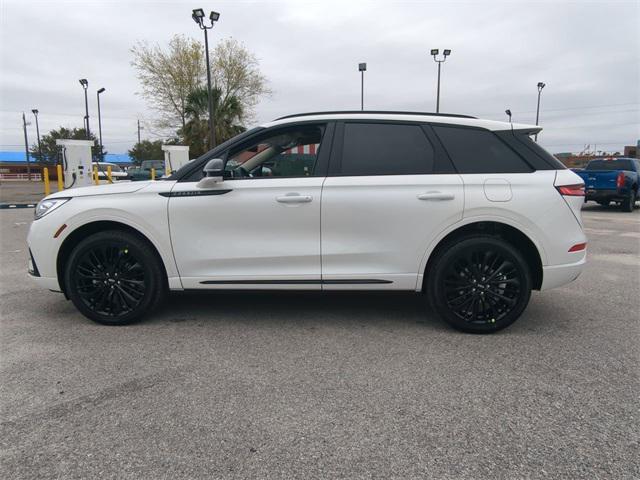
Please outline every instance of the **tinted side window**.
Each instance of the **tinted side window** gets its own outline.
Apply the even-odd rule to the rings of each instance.
[[[427,174],[432,172],[434,160],[434,149],[419,125],[375,123],[344,123],[344,142],[340,175],[356,176],[377,175]]]
[[[433,128],[443,144],[459,173],[527,173],[532,171],[531,167],[520,157],[494,134],[488,130],[433,125]]]

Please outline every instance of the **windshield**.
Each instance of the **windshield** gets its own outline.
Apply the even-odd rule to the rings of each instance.
[[[625,160],[621,159],[617,160],[610,160],[600,159],[598,160],[593,160],[587,165],[586,170],[605,170],[609,171],[614,170],[633,170],[631,160]]]

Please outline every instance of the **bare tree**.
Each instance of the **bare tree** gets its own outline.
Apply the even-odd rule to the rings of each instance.
[[[254,113],[254,108],[262,96],[271,94],[266,77],[261,73],[257,57],[246,49],[244,45],[233,38],[220,40],[213,53],[212,63],[214,88],[218,89],[221,95],[218,103],[225,106],[231,98],[235,98],[240,104],[242,112],[240,120],[245,122],[251,119]]]
[[[146,42],[138,42],[130,49],[133,56],[132,65],[137,71],[137,75],[142,87],[142,95],[149,103],[151,107],[160,113],[158,127],[175,129],[184,128],[187,120],[185,110],[187,106],[187,98],[190,93],[203,85],[205,74],[204,54],[202,46],[199,42],[181,35],[175,35],[170,41],[167,49],[163,49],[159,44],[150,45]]]
[[[137,75],[142,87],[141,94],[161,116],[155,124],[159,129],[184,132],[188,121],[188,98],[191,93],[206,88],[206,70],[204,49],[201,42],[176,34],[170,41],[167,48],[157,44],[151,45],[145,42],[138,42],[130,49],[133,56],[132,65],[137,71]],[[215,108],[225,109],[230,103],[238,104],[240,116],[236,118],[237,125],[242,126],[253,118],[255,106],[262,96],[270,94],[266,78],[260,70],[258,59],[234,38],[222,39],[213,50],[211,59]]]

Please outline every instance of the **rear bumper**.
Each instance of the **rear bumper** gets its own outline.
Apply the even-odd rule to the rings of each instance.
[[[587,189],[585,196],[585,201],[604,201],[623,200],[627,198],[629,194],[629,191],[623,191],[615,189],[593,190]]]
[[[562,286],[571,282],[578,278],[584,268],[586,261],[586,251],[580,261],[574,263],[561,265],[543,266],[543,280],[540,290],[546,290]]]

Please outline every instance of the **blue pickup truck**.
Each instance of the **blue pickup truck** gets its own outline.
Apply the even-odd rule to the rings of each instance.
[[[638,197],[638,191],[640,172],[640,160],[631,158],[616,157],[614,158],[604,158],[591,160],[584,170],[575,172],[585,181],[585,202],[594,201],[603,206],[607,206],[612,202],[618,203],[623,211],[632,212]]]

